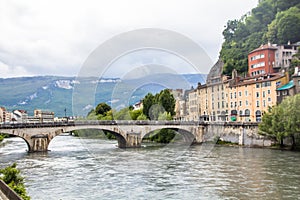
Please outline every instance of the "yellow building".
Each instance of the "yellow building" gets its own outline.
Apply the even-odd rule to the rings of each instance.
[[[288,74],[278,73],[273,74],[265,74],[252,77],[243,78],[237,77],[237,76],[228,81],[228,105],[230,120],[233,121],[261,121],[261,118],[264,112],[268,111],[268,108],[273,106],[277,104],[277,98],[276,89],[288,83]]]
[[[223,63],[220,59],[211,69],[207,77],[206,85],[199,85],[197,89],[198,89],[198,95],[199,99],[198,103],[200,119],[206,121],[228,121],[228,105],[226,100],[227,96],[227,92],[226,89],[228,84],[229,83],[225,81],[229,78],[222,74],[223,70]]]

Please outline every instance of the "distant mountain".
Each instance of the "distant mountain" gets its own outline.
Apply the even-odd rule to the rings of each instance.
[[[33,109],[40,109],[54,111],[56,116],[64,116],[66,108],[68,116],[77,115],[84,115],[100,102],[105,102],[112,105],[113,108],[118,109],[136,103],[141,99],[149,92],[156,93],[165,88],[178,89],[188,89],[197,86],[198,82],[204,83],[206,79],[206,75],[196,74],[186,74],[182,75],[166,74],[160,74],[142,78],[127,80],[122,80],[118,78],[106,78],[98,79],[94,77],[86,78],[82,79],[74,77],[44,76],[0,79],[0,106],[5,106],[8,110],[23,109],[28,111],[29,115],[33,115]]]

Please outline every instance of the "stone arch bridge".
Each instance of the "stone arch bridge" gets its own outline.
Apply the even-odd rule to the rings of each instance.
[[[27,144],[29,152],[36,152],[47,151],[49,144],[54,137],[63,133],[71,132],[75,130],[90,129],[97,129],[109,131],[117,138],[119,148],[140,147],[143,139],[146,135],[156,130],[163,129],[170,129],[175,130],[183,136],[185,142],[190,144],[194,142],[199,143],[203,142],[203,137],[205,125],[204,123],[194,122],[172,121],[114,121],[116,120],[108,121],[100,121],[96,120],[94,121],[78,121],[50,123],[42,123],[32,124],[28,123],[14,124],[2,124],[0,127],[0,133],[5,133],[23,138]]]

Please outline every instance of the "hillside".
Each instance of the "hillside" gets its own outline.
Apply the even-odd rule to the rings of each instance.
[[[262,44],[269,42],[277,44],[285,44],[289,42],[294,43],[300,41],[300,0],[260,0],[258,6],[252,9],[251,13],[246,14],[238,20],[232,20],[228,21],[224,31],[223,30],[224,41],[220,53],[220,57],[224,63],[224,74],[230,75],[233,69],[237,69],[240,74],[247,72],[247,66],[248,62],[247,57],[248,53],[254,49],[258,48]]]
[[[29,115],[33,115],[33,109],[39,109],[54,111],[56,116],[64,116],[64,110],[67,109],[67,115],[69,116],[73,115],[72,107],[74,87],[85,84],[80,82],[74,77],[41,76],[37,77],[28,77],[16,78],[0,79],[0,92],[1,96],[0,101],[0,106],[5,106],[8,110],[23,109],[28,111]],[[198,82],[204,83],[207,75],[194,74],[178,75],[166,74],[161,76],[149,77],[143,77],[142,79],[126,80],[121,80],[117,78],[105,78],[97,81],[96,90],[93,94],[95,98],[95,104],[101,102],[105,102],[109,104],[113,104],[113,108],[122,108],[122,106],[135,103],[145,96],[149,92],[156,93],[168,86],[172,87],[172,89],[182,88],[184,89],[188,89],[192,86],[196,86]],[[80,114],[84,115],[96,105],[80,105]],[[95,80],[95,78],[88,78],[84,81],[89,82]],[[182,79],[184,84],[178,84],[178,79]],[[165,85],[158,84],[163,81]],[[87,98],[83,95],[84,98]]]

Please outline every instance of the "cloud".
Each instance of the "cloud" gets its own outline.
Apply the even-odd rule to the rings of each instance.
[[[211,58],[215,61],[222,43],[222,31],[227,20],[239,18],[257,4],[257,0],[228,0],[224,1],[216,0],[146,0],[113,0],[109,1],[85,0],[74,1],[68,0],[37,1],[33,0],[22,1],[14,0],[0,0],[0,55],[1,67],[5,66],[5,70],[0,69],[1,77],[29,75],[76,75],[88,55],[100,44],[113,36],[123,32],[141,28],[161,28],[176,31],[189,37],[203,47]]]
[[[2,62],[0,62],[0,78],[5,78],[16,77],[25,76],[23,75],[28,76],[32,76],[32,74],[29,74],[26,69],[27,68],[25,68],[21,66],[9,66],[5,64]]]

